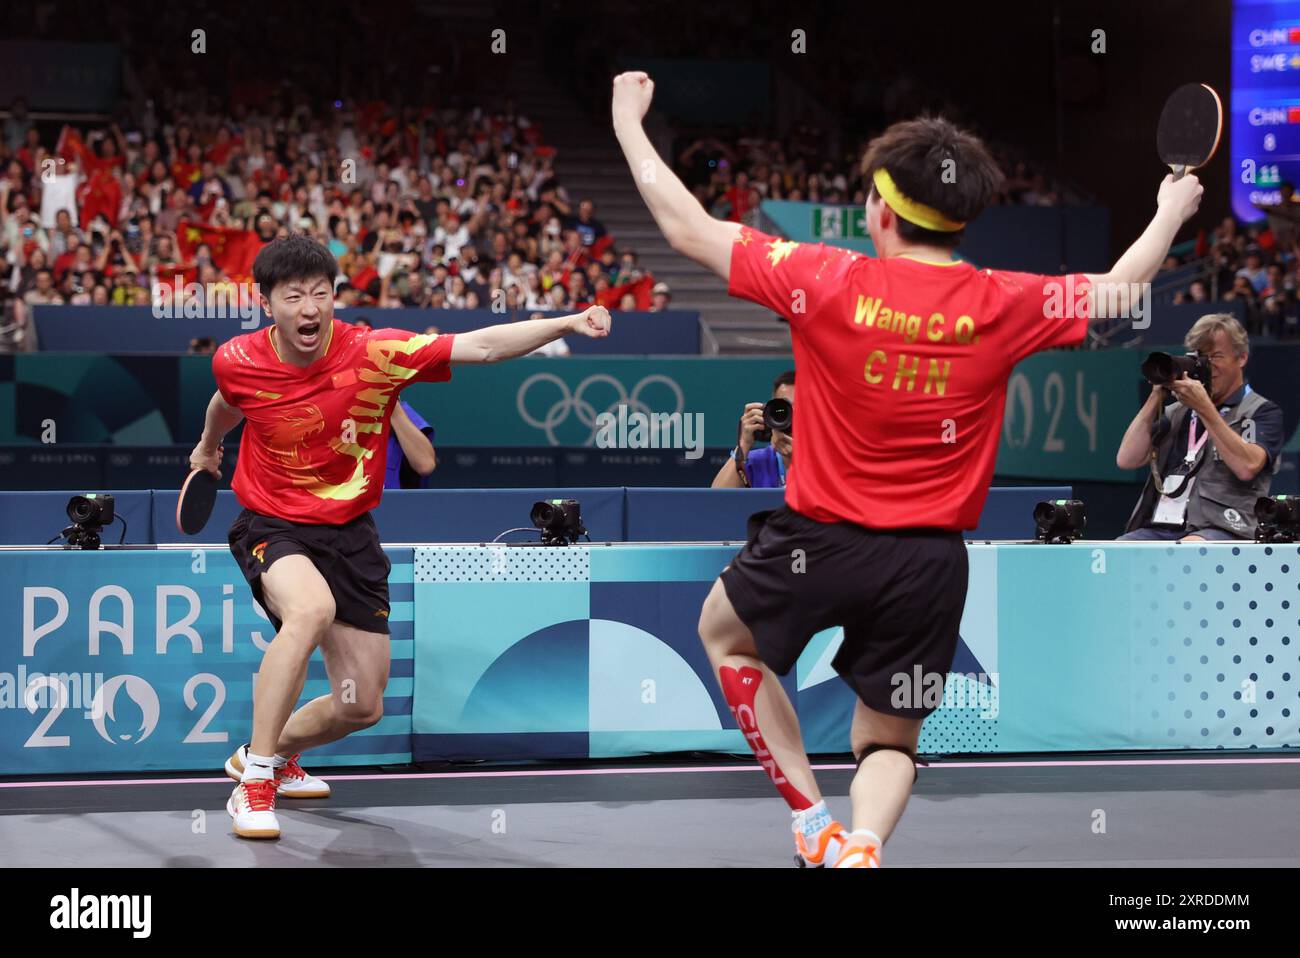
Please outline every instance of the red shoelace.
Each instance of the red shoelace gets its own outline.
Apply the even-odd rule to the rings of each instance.
[[[301,753],[296,753],[287,759],[286,764],[276,771],[279,776],[286,779],[296,780],[305,778],[306,774],[297,761]]]
[[[241,783],[244,791],[249,810],[254,812],[273,810],[277,787],[275,780],[271,779],[245,781]]]

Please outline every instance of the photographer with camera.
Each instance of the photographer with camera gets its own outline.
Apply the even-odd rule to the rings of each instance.
[[[1115,461],[1121,469],[1136,469],[1148,464],[1152,470],[1121,540],[1170,540],[1193,541],[1253,539],[1257,523],[1254,513],[1256,500],[1267,495],[1284,439],[1283,411],[1243,381],[1250,348],[1245,327],[1231,314],[1211,314],[1199,318],[1184,338],[1189,354],[1182,358],[1154,352],[1141,367],[1154,388],[1125,433]]]
[[[712,482],[711,488],[775,488],[785,486],[792,453],[792,436],[789,426],[785,429],[769,427],[765,420],[776,420],[779,425],[783,415],[788,420],[791,414],[794,395],[794,369],[779,374],[773,384],[772,399],[768,404],[753,402],[746,405],[739,424],[737,445]],[[756,440],[770,442],[769,446],[753,449]],[[783,410],[780,403],[787,404]]]

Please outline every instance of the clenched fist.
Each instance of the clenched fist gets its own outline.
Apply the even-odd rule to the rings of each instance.
[[[612,321],[610,314],[604,306],[591,306],[576,316],[573,325],[573,331],[592,338],[600,338],[608,335],[611,329]]]
[[[639,71],[628,71],[616,76],[613,81],[612,116],[615,123],[623,122],[640,123],[648,110],[653,96],[654,84],[646,73]]]

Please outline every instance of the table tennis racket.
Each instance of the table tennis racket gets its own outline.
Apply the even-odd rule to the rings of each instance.
[[[178,530],[185,535],[196,535],[203,529],[211,515],[216,499],[218,480],[214,474],[204,469],[195,469],[190,472],[183,485],[178,498],[176,520]]]
[[[1206,165],[1214,155],[1221,137],[1223,118],[1222,104],[1218,95],[1208,84],[1190,83],[1177,88],[1165,102],[1157,126],[1157,148],[1161,161],[1170,166],[1175,180],[1179,179],[1189,171]]]

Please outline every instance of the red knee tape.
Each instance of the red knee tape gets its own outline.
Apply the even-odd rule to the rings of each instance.
[[[773,783],[792,809],[798,811],[811,807],[813,803],[788,782],[764,742],[759,730],[755,707],[756,694],[763,678],[761,670],[750,667],[735,669],[724,666],[719,669],[720,682],[724,696],[743,735]]]

